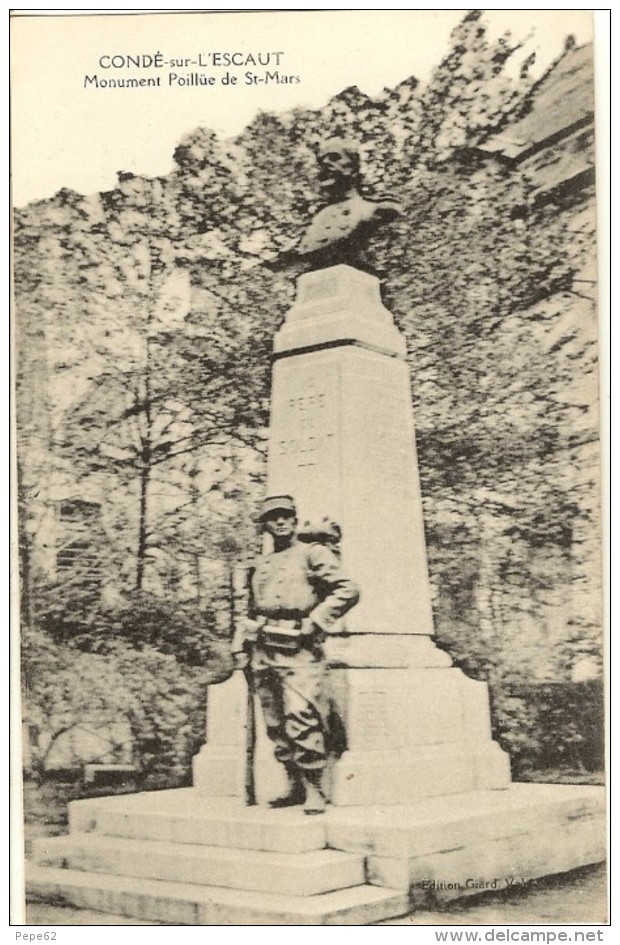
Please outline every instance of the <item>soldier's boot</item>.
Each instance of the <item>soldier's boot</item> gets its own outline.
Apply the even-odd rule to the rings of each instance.
[[[299,805],[303,804],[306,795],[301,775],[297,767],[292,764],[284,764],[288,780],[288,791],[270,802],[269,806],[276,809]]]
[[[324,814],[326,807],[326,798],[322,783],[323,777],[323,769],[317,770],[307,770],[303,772],[303,780],[305,791],[304,813],[308,815],[315,815]]]

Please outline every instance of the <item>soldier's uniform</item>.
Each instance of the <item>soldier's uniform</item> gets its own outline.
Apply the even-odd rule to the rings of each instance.
[[[292,763],[302,770],[323,769],[326,763],[326,735],[329,706],[324,689],[324,663],[321,636],[358,601],[358,588],[345,574],[337,557],[329,548],[319,544],[308,544],[294,540],[288,548],[265,555],[258,560],[252,580],[255,616],[264,619],[265,627],[259,632],[252,659],[253,677],[261,702],[269,736],[275,744],[275,757],[284,764]],[[306,628],[310,623],[319,630],[296,638],[295,632]],[[290,644],[285,638],[292,631]]]

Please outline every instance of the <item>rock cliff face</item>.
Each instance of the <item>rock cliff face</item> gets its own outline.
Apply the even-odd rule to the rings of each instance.
[[[360,142],[365,193],[396,195],[404,210],[372,247],[387,303],[407,338],[418,433],[418,447],[438,633],[472,672],[489,674],[499,686],[514,678],[567,679],[600,661],[599,500],[593,157],[592,49],[571,45],[539,82],[509,80],[502,67],[516,47],[486,40],[477,14],[468,14],[457,31],[452,50],[424,88],[413,78],[373,99],[350,87],[320,110],[258,116],[234,142],[222,142],[208,129],[196,129],[178,144],[173,174],[156,180],[120,173],[116,190],[86,197],[67,190],[16,212],[16,277],[19,421],[24,567],[30,575],[54,572],[57,543],[64,539],[50,519],[50,504],[68,495],[99,493],[106,538],[100,539],[104,585],[118,593],[135,583],[186,602],[217,594],[218,580],[195,563],[235,556],[241,519],[248,518],[260,483],[268,406],[270,341],[293,297],[293,273],[278,266],[317,208],[313,148],[325,135],[344,135]]]

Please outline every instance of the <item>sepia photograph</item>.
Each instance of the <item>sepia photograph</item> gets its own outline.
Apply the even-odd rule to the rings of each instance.
[[[12,925],[42,926],[600,926],[558,941],[593,941],[608,922],[606,739],[607,643],[604,612],[600,362],[605,305],[598,274],[608,249],[597,235],[597,183],[608,78],[593,10],[286,10],[224,12],[12,11],[11,20],[12,354],[14,531],[12,649],[13,718]]]

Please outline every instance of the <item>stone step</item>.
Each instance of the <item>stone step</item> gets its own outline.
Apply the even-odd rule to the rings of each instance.
[[[598,841],[605,834],[600,829],[605,815],[605,790],[602,786],[514,783],[506,790],[468,792],[440,797],[423,798],[413,805],[339,808],[332,806],[326,819],[327,845],[331,848],[351,852],[401,857],[420,857],[519,835],[540,835],[558,837],[562,830],[578,822],[587,823]]]
[[[264,807],[244,807],[235,801],[207,798],[190,789],[74,801],[70,805],[70,832],[94,832],[111,836],[186,844],[288,853],[301,853],[326,848],[325,818],[305,816],[301,808],[274,810]]]
[[[480,792],[427,800],[411,807],[334,811],[327,822],[329,847],[366,854],[368,882],[411,891],[412,902],[417,907],[480,893],[518,887],[533,879],[604,861],[606,856],[605,792],[602,787],[534,784],[514,784],[508,791]]]
[[[421,857],[393,857],[369,856],[367,860],[369,883],[410,891],[416,907],[431,902],[443,902],[484,892],[519,888],[531,881],[547,875],[558,874],[605,860],[604,825],[601,821],[598,832],[593,833],[592,824],[580,823],[564,829],[559,836],[545,832],[535,832],[497,839]]]
[[[409,908],[408,896],[402,892],[364,885],[311,896],[287,896],[225,889],[209,886],[97,874],[28,864],[26,868],[26,888],[29,899],[64,902],[77,907],[155,922],[185,925],[363,925],[406,914]]]
[[[224,848],[102,836],[95,834],[72,834],[65,837],[42,838],[34,843],[33,858],[39,865],[60,866],[73,870],[164,880],[174,883],[188,883],[293,896],[310,896],[365,883],[364,857],[359,855],[328,850],[311,851],[302,853],[282,853]]]

